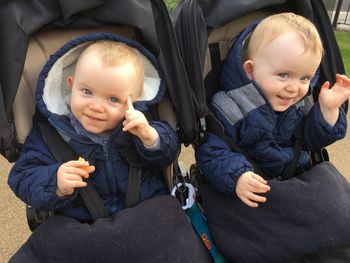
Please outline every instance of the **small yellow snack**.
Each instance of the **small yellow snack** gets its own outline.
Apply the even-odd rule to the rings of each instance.
[[[80,155],[78,161],[80,161],[88,164],[89,166],[89,163],[82,157]],[[86,167],[81,168],[84,169],[86,172],[88,170],[88,166]]]
[[[82,157],[80,155],[78,161],[86,162],[86,160]]]

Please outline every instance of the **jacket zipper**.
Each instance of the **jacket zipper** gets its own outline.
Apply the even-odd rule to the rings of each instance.
[[[113,178],[113,171],[112,167],[111,162],[109,159],[108,148],[105,144],[103,147],[103,155],[106,161],[105,166],[106,170],[106,174],[103,176],[106,176],[106,180],[107,180],[109,186],[116,184],[117,187],[117,180]],[[108,187],[108,190],[109,194],[112,194],[112,192],[114,193],[113,189],[112,189]]]
[[[101,147],[102,147],[102,151],[105,162],[106,174],[103,175],[106,176],[106,180],[108,183],[108,185],[115,185],[113,184],[114,180],[113,179],[114,175],[112,167],[111,162],[109,159],[108,148],[107,144],[108,145],[110,141],[113,134],[112,135],[108,140],[105,146],[94,142],[85,142],[83,143],[97,145]],[[75,140],[75,138],[74,137],[70,137],[68,133],[67,135],[67,132],[58,127],[51,122],[49,121],[59,132]],[[108,189],[109,194],[112,194],[112,192],[118,191],[118,187],[117,179],[115,179],[115,184],[117,188],[117,189]]]

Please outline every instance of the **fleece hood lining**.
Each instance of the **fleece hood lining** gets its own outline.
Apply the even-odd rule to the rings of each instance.
[[[71,49],[56,61],[51,68],[45,80],[45,85],[43,91],[43,100],[51,113],[55,113],[59,115],[67,115],[71,112],[69,107],[71,96],[71,92],[66,82],[67,76],[73,75],[76,62],[81,53],[93,42],[91,41],[79,45]],[[161,80],[157,70],[147,58],[137,50],[137,51],[141,58],[144,65],[144,79],[143,90],[140,100],[145,101],[153,100],[156,96],[158,94]]]

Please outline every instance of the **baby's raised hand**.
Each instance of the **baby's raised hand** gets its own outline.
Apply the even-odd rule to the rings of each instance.
[[[319,96],[319,100],[321,111],[325,119],[330,125],[334,125],[338,119],[339,111],[339,107],[345,102],[349,99],[350,93],[350,79],[344,75],[336,74],[336,82],[331,89],[330,87],[330,83],[327,81],[322,85]]]
[[[144,145],[149,146],[153,145],[158,137],[158,133],[157,132],[154,128],[150,126],[146,118],[143,113],[137,110],[135,110],[132,104],[130,97],[128,97],[127,102],[126,101],[128,107],[127,111],[125,113],[125,120],[123,123],[123,130],[124,132],[128,131],[139,138],[143,143]]]
[[[267,181],[265,180],[260,176],[254,173],[249,171],[242,174],[238,179],[235,190],[238,197],[247,205],[251,207],[258,207],[258,202],[262,203],[266,202],[267,198],[257,194],[259,194],[268,192],[271,188],[267,185]]]
[[[77,160],[73,160],[62,164],[59,168],[57,172],[57,187],[56,194],[61,197],[73,194],[75,188],[80,187],[85,187],[87,184],[83,180],[83,178],[88,178],[90,173],[94,171],[95,167],[91,165],[86,161]]]

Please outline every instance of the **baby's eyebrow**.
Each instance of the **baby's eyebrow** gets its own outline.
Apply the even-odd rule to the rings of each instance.
[[[84,82],[80,81],[79,83],[78,81],[78,85],[81,87],[87,88],[90,89],[91,87],[91,86]]]

